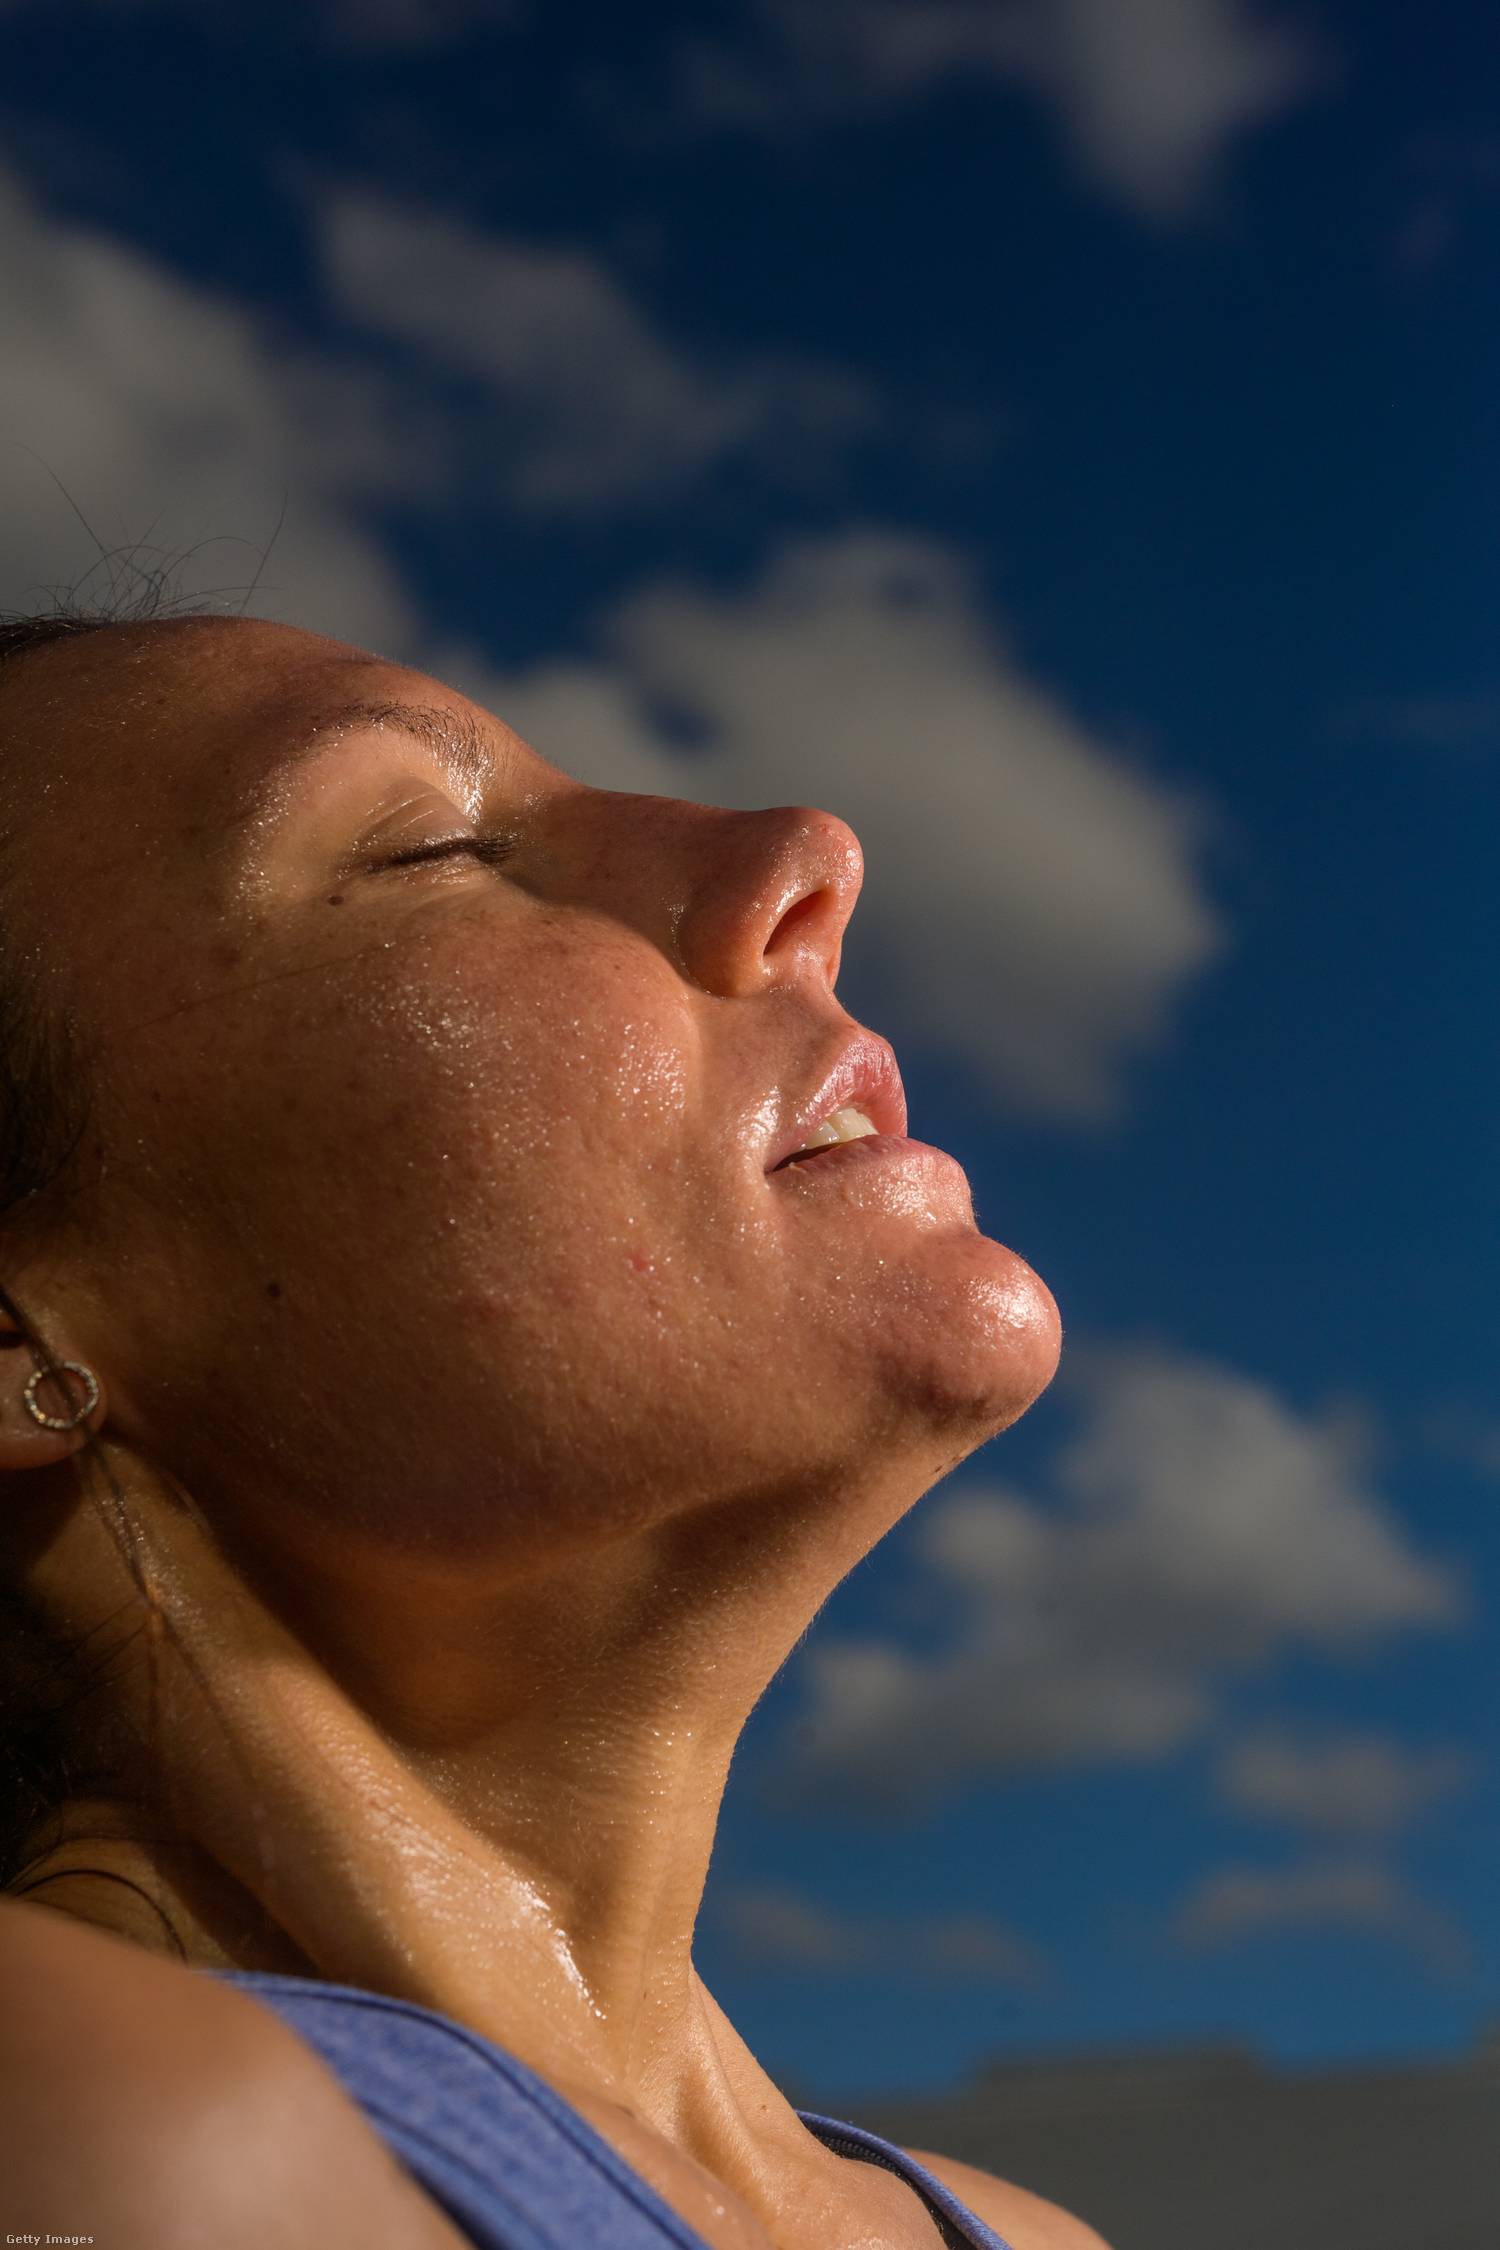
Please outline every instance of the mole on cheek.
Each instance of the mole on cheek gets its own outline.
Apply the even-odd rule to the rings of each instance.
[[[277,1280],[271,1280],[266,1285],[266,1294],[273,1299],[281,1298],[282,1293],[282,1285]]]
[[[332,906],[341,905],[344,901],[342,894],[333,894],[325,901]]]

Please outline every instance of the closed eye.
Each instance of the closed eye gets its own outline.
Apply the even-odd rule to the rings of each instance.
[[[488,836],[467,834],[415,847],[377,863],[377,871],[420,863],[466,853],[485,865],[501,865],[515,849],[515,839],[507,835]]]

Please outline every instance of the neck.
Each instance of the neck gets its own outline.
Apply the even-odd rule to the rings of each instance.
[[[831,1590],[900,1510],[890,1494],[867,1496],[877,1519],[857,1524],[802,1495],[722,1505],[496,1586],[356,1572],[317,1556],[227,1558],[186,1505],[156,1489],[129,1494],[168,1630],[134,1634],[115,1683],[140,1739],[152,1743],[153,1793],[168,1807],[174,1844],[147,1853],[160,1899],[184,1909],[190,1953],[205,1965],[281,1966],[409,1999],[471,2025],[565,2088],[584,2088],[675,2137],[726,2077],[754,2068],[695,1974],[691,1945],[730,1760],[746,1717]],[[96,1511],[77,1508],[40,1568],[56,1590],[89,1585],[98,1618],[123,1613],[127,1635],[144,1617]],[[254,1902],[255,1929],[225,1943],[200,1907],[218,1883]]]

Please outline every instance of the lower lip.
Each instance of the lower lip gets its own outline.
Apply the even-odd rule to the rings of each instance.
[[[889,1134],[873,1134],[830,1145],[814,1156],[776,1167],[769,1176],[796,1175],[806,1179],[847,1170],[851,1165],[901,1165],[916,1170],[940,1167],[962,1175],[962,1168],[954,1157],[939,1148],[916,1139]]]

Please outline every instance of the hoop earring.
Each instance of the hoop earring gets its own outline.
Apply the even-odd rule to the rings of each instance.
[[[64,1360],[49,1367],[38,1369],[24,1387],[24,1399],[27,1410],[38,1424],[55,1429],[70,1430],[79,1426],[93,1411],[99,1400],[100,1388],[96,1377],[90,1368],[81,1363]],[[44,1376],[58,1373],[64,1369],[79,1373],[91,1389],[88,1401],[70,1417],[60,1417],[49,1414],[39,1407],[35,1395],[36,1387]]]

